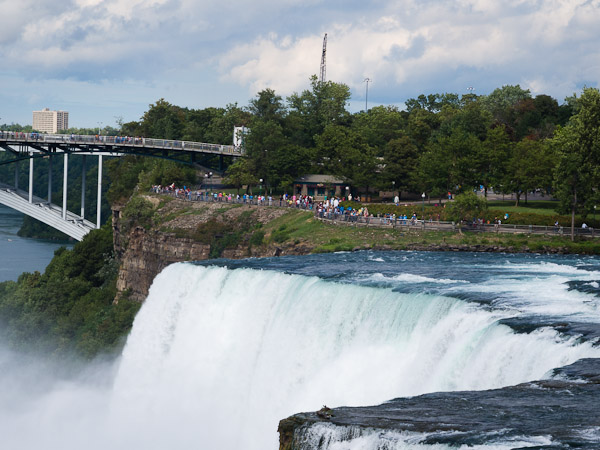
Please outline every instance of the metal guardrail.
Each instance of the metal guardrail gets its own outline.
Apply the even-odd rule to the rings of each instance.
[[[537,225],[491,224],[457,224],[453,222],[441,221],[429,221],[382,217],[367,217],[360,215],[356,215],[319,211],[315,204],[296,204],[289,200],[268,198],[260,199],[256,196],[239,197],[232,195],[219,196],[219,194],[202,191],[192,191],[188,193],[181,193],[176,197],[185,201],[197,201],[213,203],[234,204],[242,204],[260,206],[292,208],[313,212],[317,219],[331,223],[343,225],[400,229],[398,230],[447,231],[456,232],[460,231],[513,234],[536,234],[557,236],[570,235],[570,227],[541,226]],[[576,228],[574,235],[595,238],[600,237],[600,233],[592,228]],[[152,192],[176,196],[173,190],[166,191]]]
[[[225,145],[175,140],[171,140],[137,137],[132,137],[92,135],[43,134],[39,133],[31,133],[0,131],[0,141],[19,143],[25,144],[30,143],[85,145],[112,145],[126,147],[151,148],[156,149],[190,151],[188,152],[206,152],[240,156],[245,153],[241,147],[236,147],[232,145]]]
[[[552,235],[556,236],[565,235],[570,235],[571,227],[563,227],[531,225],[501,224],[457,224],[453,222],[437,221],[429,221],[406,219],[379,217],[372,217],[354,216],[345,214],[325,213],[321,213],[316,216],[330,222],[343,223],[360,226],[365,226],[421,230],[434,231],[452,231],[456,232],[460,231],[513,234],[531,234]],[[600,234],[593,228],[575,228],[574,234],[578,236],[596,237],[600,237]]]

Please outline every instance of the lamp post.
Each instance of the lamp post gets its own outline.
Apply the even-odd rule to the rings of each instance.
[[[259,189],[259,194],[262,198],[262,187],[263,179],[261,179],[263,178],[259,179],[260,185],[259,184],[260,191]]]
[[[396,180],[392,181],[392,201],[394,201],[395,193],[395,181]]]
[[[423,192],[421,196],[422,198],[422,215],[424,221],[424,201],[426,196],[427,195]]]
[[[364,81],[366,84],[366,89],[365,106],[365,112],[368,112],[368,85],[372,80],[368,77],[364,79]]]

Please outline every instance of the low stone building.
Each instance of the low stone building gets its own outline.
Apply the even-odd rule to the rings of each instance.
[[[330,198],[334,196],[339,197],[344,197],[348,195],[350,191],[350,187],[344,180],[331,175],[323,175],[309,174],[294,180],[294,195],[306,195],[311,196],[316,200],[324,200],[325,197]]]

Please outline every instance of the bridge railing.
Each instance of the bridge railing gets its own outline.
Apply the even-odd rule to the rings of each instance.
[[[0,140],[10,141],[24,143],[49,143],[95,145],[114,145],[186,151],[209,152],[224,154],[239,155],[244,154],[243,148],[230,145],[225,145],[176,140],[172,140],[125,136],[80,135],[58,134],[49,134],[0,131]]]

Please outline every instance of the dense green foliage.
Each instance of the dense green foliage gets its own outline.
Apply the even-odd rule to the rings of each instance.
[[[448,214],[451,219],[456,222],[464,220],[468,221],[474,218],[479,218],[484,214],[487,209],[487,201],[483,198],[478,197],[472,192],[466,192],[456,196],[455,201],[450,204]]]
[[[190,110],[171,105],[162,99],[152,105],[139,122],[126,123],[124,128],[134,134],[176,139],[192,139],[231,144],[233,124],[251,128],[245,139],[246,157],[229,166],[226,181],[235,187],[263,183],[268,191],[289,192],[295,178],[306,173],[327,173],[346,179],[355,194],[382,191],[419,194],[425,191],[429,197],[443,199],[449,191],[454,195],[482,187],[486,193],[491,189],[498,193],[516,194],[517,206],[532,191],[555,194],[562,199],[561,213],[571,212],[573,204],[583,216],[591,213],[591,205],[599,202],[598,181],[597,133],[600,116],[599,94],[597,89],[585,88],[580,96],[568,97],[562,105],[548,95],[535,95],[519,86],[504,86],[487,95],[430,94],[407,100],[405,110],[381,105],[352,115],[347,109],[350,93],[348,86],[330,81],[323,83],[312,77],[309,88],[284,99],[271,89],[261,90],[245,109],[232,104],[224,109]],[[579,200],[572,202],[576,190]]]
[[[160,185],[165,186],[174,183],[178,187],[193,185],[196,181],[196,172],[191,166],[180,164],[172,161],[136,156],[126,156],[109,160],[106,165],[110,180],[110,186],[107,193],[107,199],[112,204],[124,204],[129,198],[137,187],[143,191],[147,191],[154,185]]]
[[[5,344],[16,349],[54,355],[74,354],[88,358],[92,358],[99,353],[108,351],[119,346],[124,335],[130,328],[140,304],[122,298],[117,305],[113,304],[118,266],[113,256],[112,233],[109,226],[89,233],[84,240],[74,246],[73,250],[59,249],[43,275],[38,272],[21,274],[17,282],[11,281],[0,283],[0,336]]]

